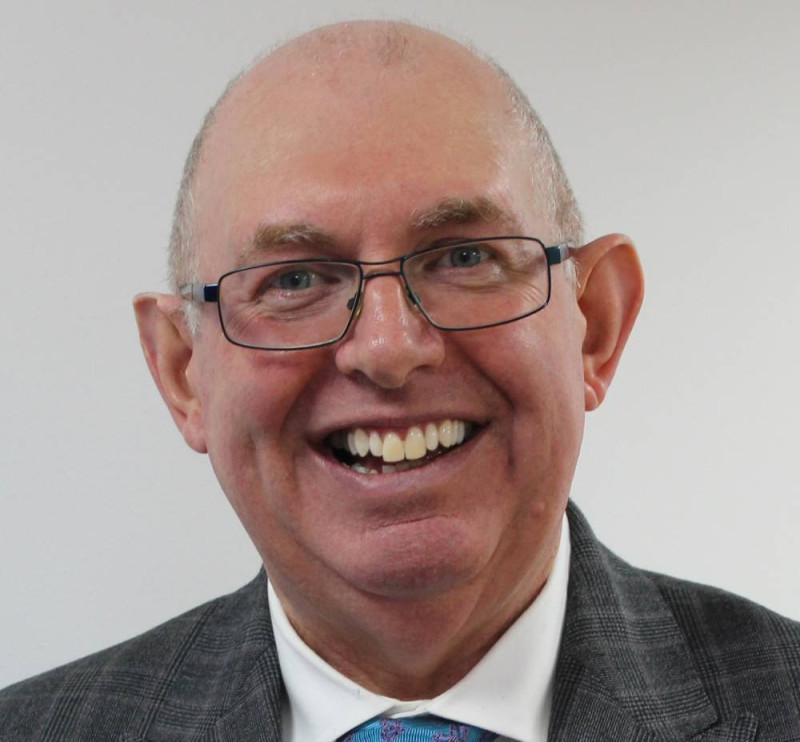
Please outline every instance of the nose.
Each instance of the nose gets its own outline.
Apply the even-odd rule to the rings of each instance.
[[[406,293],[402,280],[397,273],[388,271],[365,276],[369,279],[363,288],[361,309],[347,335],[336,347],[335,361],[339,371],[349,375],[360,373],[378,386],[388,389],[397,389],[404,385],[416,369],[437,367],[444,360],[445,349],[442,332],[433,327],[410,301]]]

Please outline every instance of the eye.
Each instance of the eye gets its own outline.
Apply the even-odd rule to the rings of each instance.
[[[489,256],[486,250],[476,245],[468,245],[449,250],[448,257],[449,263],[454,267],[473,267],[486,259]]]
[[[483,277],[489,277],[502,267],[504,259],[502,243],[491,243],[464,243],[438,246],[412,256],[406,264],[407,275],[414,277],[424,275],[426,280],[457,282],[479,280]]]
[[[257,302],[262,306],[268,306],[272,308],[306,306],[320,302],[333,301],[343,293],[354,292],[358,282],[358,269],[352,265],[323,261],[289,264],[277,264],[258,266],[235,275],[240,275],[242,291],[239,300]]]
[[[319,278],[310,270],[293,269],[282,273],[272,279],[271,285],[282,290],[289,291],[295,291],[307,289],[313,286]]]

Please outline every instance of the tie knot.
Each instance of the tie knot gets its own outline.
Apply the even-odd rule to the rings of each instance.
[[[475,727],[432,716],[420,716],[397,719],[383,718],[373,719],[359,726],[340,738],[340,742],[490,742],[496,739],[497,734]]]

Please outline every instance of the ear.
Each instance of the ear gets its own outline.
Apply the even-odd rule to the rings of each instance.
[[[583,345],[583,358],[585,405],[587,411],[595,409],[602,403],[642,303],[644,287],[642,270],[632,241],[624,235],[612,234],[599,238],[574,252],[578,279],[577,295],[579,308],[585,319],[586,327]]]
[[[182,309],[182,298],[173,295],[148,293],[137,295],[133,302],[141,343],[149,369],[161,394],[176,424],[190,447],[201,453],[207,452],[202,416],[202,407],[191,380],[191,364],[193,353],[193,340],[186,324]]]

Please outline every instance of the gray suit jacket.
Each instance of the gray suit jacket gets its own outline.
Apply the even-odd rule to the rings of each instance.
[[[575,505],[569,505],[572,551],[565,630],[559,656],[549,738],[552,742],[605,740],[624,741],[688,740],[744,742],[751,740],[800,740],[800,625],[747,601],[718,590],[635,569],[601,546]],[[268,608],[265,574],[233,594],[214,600],[127,642],[0,691],[0,740],[115,741],[123,742],[186,740],[217,742],[279,741],[283,690]]]

